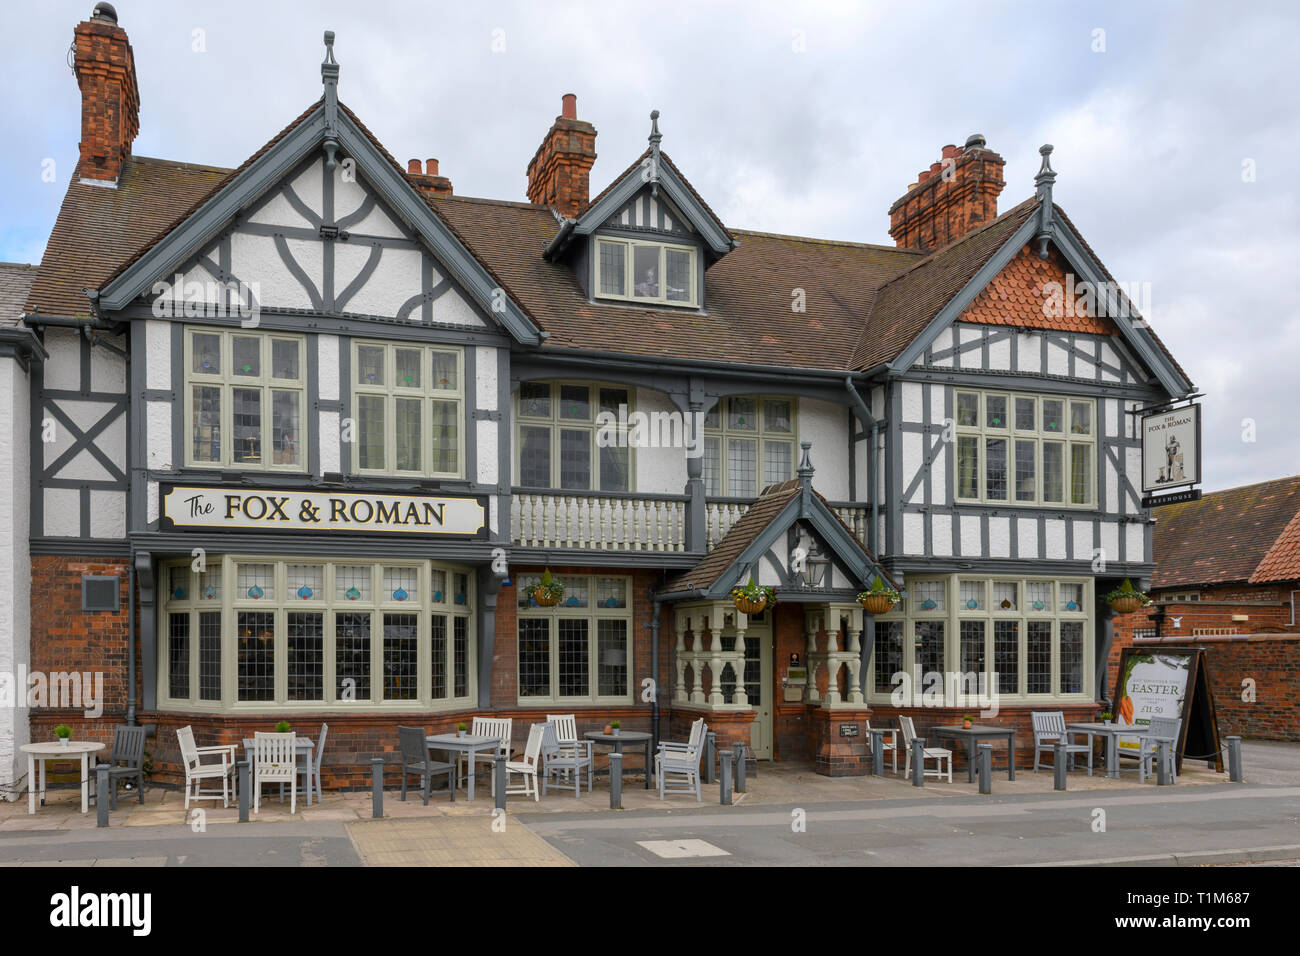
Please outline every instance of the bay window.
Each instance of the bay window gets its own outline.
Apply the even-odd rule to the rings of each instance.
[[[303,355],[304,337],[285,333],[189,328],[185,335],[184,374],[184,413],[188,435],[185,445],[185,464],[197,467],[220,467],[259,470],[302,471],[306,467]]]
[[[228,556],[209,560],[205,571],[195,571],[188,561],[164,565],[161,572],[166,591],[161,605],[159,695],[164,706],[259,711],[272,704],[277,709],[449,709],[473,706],[472,579],[470,570],[423,561],[363,562]]]
[[[450,478],[461,477],[464,441],[462,424],[463,354],[460,348],[357,341],[353,343],[354,467],[357,473]]]
[[[1095,503],[1096,441],[1093,400],[1077,398],[958,390],[955,396],[956,500],[992,504],[1050,505],[1065,507],[1093,507]]]

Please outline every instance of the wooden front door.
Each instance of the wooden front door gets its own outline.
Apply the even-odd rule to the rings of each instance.
[[[773,697],[773,639],[769,615],[765,614],[761,619],[763,623],[751,623],[745,635],[745,667],[744,682],[749,704],[758,711],[751,731],[751,745],[755,758],[770,760],[772,755],[774,702]]]

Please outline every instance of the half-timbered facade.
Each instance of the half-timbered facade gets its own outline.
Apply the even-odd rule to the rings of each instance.
[[[862,773],[867,720],[914,714],[919,727],[981,706],[1026,724],[1032,706],[1094,714],[1102,697],[1111,621],[1101,594],[1151,570],[1151,516],[1140,507],[1135,407],[1189,395],[1192,385],[1054,201],[1048,146],[1032,197],[999,215],[1002,160],[980,137],[949,147],[890,210],[892,247],[741,231],[724,223],[667,155],[655,113],[647,149],[600,193],[588,195],[597,132],[568,96],[528,167],[527,202],[458,197],[434,160],[399,165],[338,96],[339,69],[328,34],[322,96],[235,171],[133,156],[138,107],[133,52],[111,8],[103,4],[74,33],[83,103],[82,158],[17,323],[4,331],[6,375],[23,384],[29,471],[3,479],[29,485],[30,624],[12,636],[33,669],[103,671],[104,715],[92,720],[65,706],[31,711],[33,737],[67,721],[103,737],[120,720],[152,724],[158,772],[174,772],[176,728],[188,724],[210,741],[234,741],[279,719],[332,725],[325,769],[339,785],[359,780],[369,754],[391,750],[398,721],[445,729],[476,712],[518,717],[517,727],[562,708],[592,727],[616,718],[669,736],[701,713],[724,740],[745,740],[759,759],[810,760],[824,773]],[[752,578],[775,589],[778,602],[757,616],[738,612],[730,590]],[[891,612],[873,617],[855,600],[877,577],[904,595]],[[532,590],[547,570],[566,587],[559,605],[540,606]]]

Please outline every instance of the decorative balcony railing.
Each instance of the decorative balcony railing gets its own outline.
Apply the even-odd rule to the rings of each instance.
[[[666,552],[684,552],[686,548],[687,496],[589,492],[572,493],[515,489],[512,496],[511,515],[512,543],[522,547],[566,548]]]

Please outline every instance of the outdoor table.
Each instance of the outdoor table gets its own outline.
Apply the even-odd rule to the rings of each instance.
[[[81,813],[88,813],[89,791],[89,755],[105,749],[104,743],[70,740],[65,747],[59,741],[23,744],[18,748],[28,756],[28,778],[29,814],[35,814],[38,788],[42,806],[45,802],[46,790],[46,763],[51,760],[65,760],[76,758],[80,761]],[[40,766],[39,773],[39,784],[36,776],[38,761]]]
[[[650,733],[635,731],[620,731],[617,735],[612,733],[607,734],[602,731],[590,731],[585,733],[584,737],[597,743],[611,745],[618,754],[622,755],[624,743],[643,744],[645,756],[645,789],[651,789],[653,767],[651,749],[653,737]]]
[[[1149,735],[1149,728],[1145,726],[1093,723],[1071,723],[1066,725],[1066,730],[1087,734],[1090,746],[1093,735],[1106,737],[1106,758],[1107,778],[1119,778],[1120,774],[1118,755],[1118,737],[1143,737]]]
[[[467,734],[460,736],[453,734],[444,734],[425,737],[428,749],[433,750],[453,751],[467,754],[467,800],[473,801],[475,788],[474,755],[481,750],[495,750],[501,747],[501,737]],[[454,788],[452,788],[452,800],[454,801]]]
[[[309,768],[313,767],[314,750],[315,744],[311,738],[299,735],[295,740],[295,758],[300,757],[305,750]],[[243,738],[243,744],[250,763],[250,784],[255,780],[255,768],[256,764],[255,749],[255,738]],[[306,800],[307,806],[311,806],[312,800],[312,775],[309,769],[306,791]]]
[[[1008,780],[1015,781],[1015,732],[1014,728],[988,724],[974,724],[968,729],[960,725],[932,727],[931,734],[936,738],[946,737],[956,740],[965,739],[968,759],[968,782],[975,782],[975,757],[977,743],[982,739],[994,739],[1005,738],[1008,746]]]

